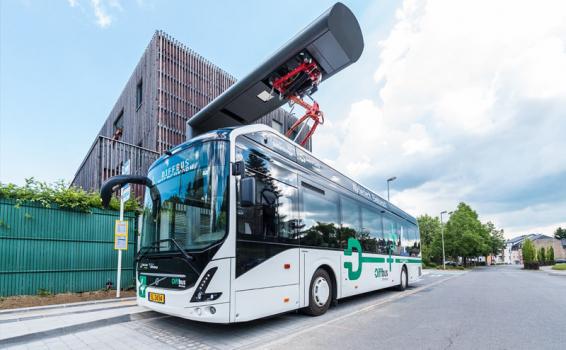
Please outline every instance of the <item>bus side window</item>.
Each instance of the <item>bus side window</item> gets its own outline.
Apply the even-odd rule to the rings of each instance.
[[[367,251],[365,244],[366,239],[369,235],[363,233],[360,217],[360,206],[354,201],[346,197],[341,197],[341,224],[338,230],[338,234],[339,246],[342,248],[346,248],[348,239],[353,238],[360,240],[362,244],[363,251]]]
[[[385,250],[384,246],[385,246],[382,227],[382,215],[377,210],[364,207],[362,209],[362,216],[363,232],[368,234],[368,240],[365,245],[363,243],[364,251],[374,253],[381,253]]]
[[[316,191],[314,186],[307,186],[303,183],[301,190],[303,200],[302,219],[299,225],[300,229],[300,244],[307,246],[334,248],[339,248],[339,239],[338,235],[339,221],[339,217],[338,196],[331,191],[325,190],[320,190]]]
[[[419,256],[420,250],[420,241],[417,227],[415,225],[411,224],[410,225],[410,229],[409,229],[411,240],[411,246],[409,251],[409,255],[415,257]]]
[[[266,241],[290,243],[298,238],[295,231],[296,213],[295,203],[296,193],[296,189],[273,179],[260,175],[256,175],[256,205],[252,207],[243,207],[239,205],[239,200],[238,198],[237,221],[238,237]]]
[[[396,222],[389,215],[385,215],[383,219],[384,240],[384,244],[381,248],[380,254],[395,254],[397,245],[396,242],[397,241]]]

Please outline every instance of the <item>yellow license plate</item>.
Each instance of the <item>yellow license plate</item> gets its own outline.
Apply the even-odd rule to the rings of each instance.
[[[165,295],[160,293],[156,293],[150,292],[148,295],[148,299],[150,302],[154,302],[164,304],[165,302]]]

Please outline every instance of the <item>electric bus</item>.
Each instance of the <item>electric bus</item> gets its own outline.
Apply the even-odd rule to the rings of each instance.
[[[242,322],[299,309],[310,315],[323,315],[333,302],[342,298],[390,287],[398,287],[401,291],[421,277],[421,260],[419,230],[415,218],[329,166],[277,131],[265,125],[249,125],[207,132],[173,148],[153,163],[147,176],[119,176],[111,179],[102,187],[105,198],[118,183],[143,183],[148,187],[144,204],[140,247],[137,256],[136,286],[138,304],[159,312],[194,320],[218,323]]]

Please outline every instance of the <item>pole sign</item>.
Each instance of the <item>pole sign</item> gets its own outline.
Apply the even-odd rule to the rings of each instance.
[[[121,193],[121,200],[126,201],[127,201],[130,199],[131,189],[130,185],[128,184],[123,187],[122,186]]]
[[[122,202],[123,201],[127,201],[130,199],[131,189],[130,185],[128,184],[127,184],[121,188],[121,193],[120,193]],[[122,175],[129,175],[130,173],[130,160],[128,159],[123,163],[122,168]]]
[[[129,175],[130,173],[130,161],[129,159],[125,161],[122,166],[122,175]]]
[[[114,249],[116,250],[127,250],[128,246],[128,221],[120,220],[116,220],[115,222],[115,226]]]

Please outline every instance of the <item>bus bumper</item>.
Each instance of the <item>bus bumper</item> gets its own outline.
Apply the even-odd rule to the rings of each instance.
[[[137,297],[137,304],[157,312],[175,316],[191,320],[214,323],[229,323],[230,302],[212,304],[198,303],[198,306],[185,306],[172,302],[168,303],[167,297],[166,293],[165,302],[166,303],[162,304],[151,302],[146,298]],[[161,290],[159,293],[163,293]]]

